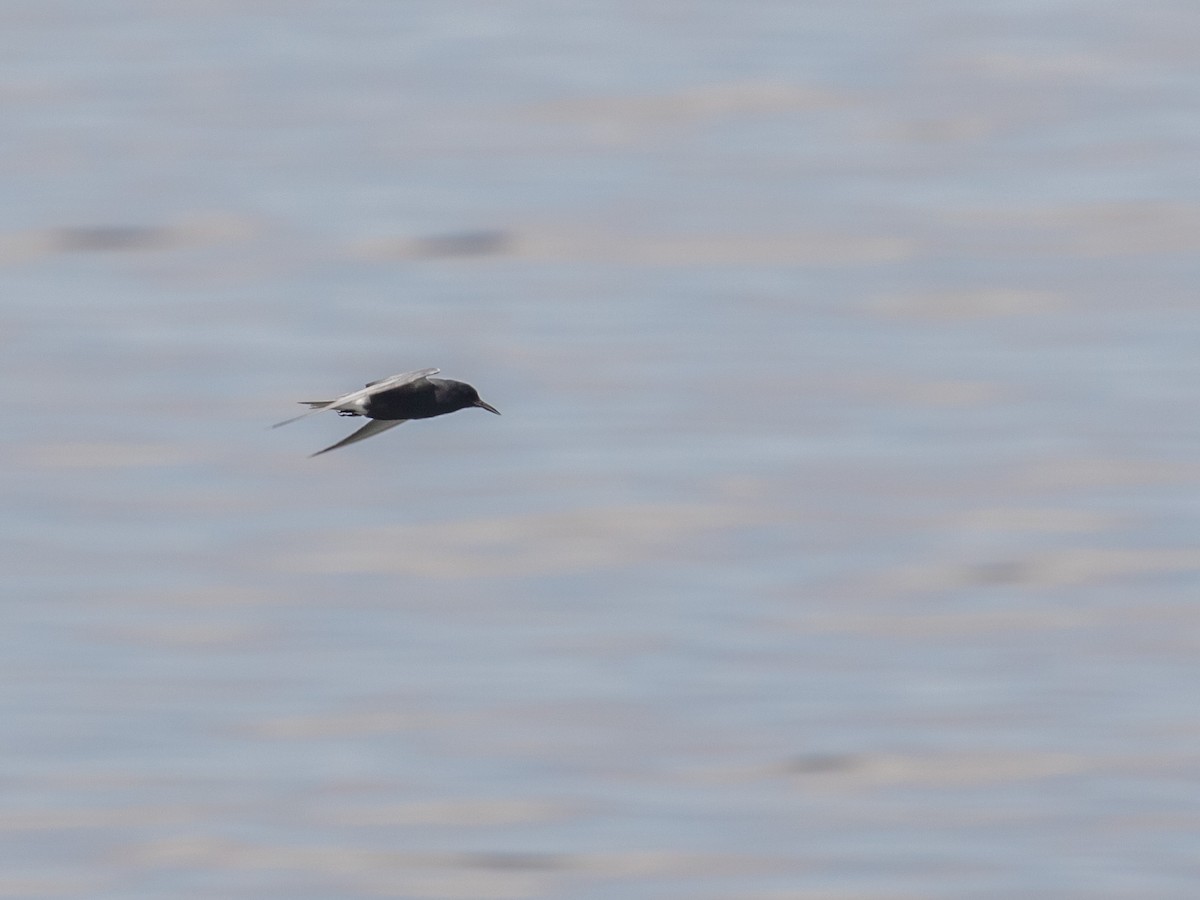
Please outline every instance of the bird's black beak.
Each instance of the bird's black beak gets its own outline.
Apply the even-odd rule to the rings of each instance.
[[[500,412],[481,399],[476,401],[473,405],[486,410],[500,416]]]

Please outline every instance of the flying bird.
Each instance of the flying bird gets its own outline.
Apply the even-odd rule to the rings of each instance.
[[[329,401],[300,401],[310,407],[309,411],[273,425],[279,427],[323,410],[336,410],[340,416],[361,416],[371,419],[368,423],[342,440],[313,454],[315,456],[368,438],[411,419],[430,418],[470,407],[478,407],[498,415],[499,411],[481,399],[476,389],[468,383],[428,377],[440,372],[438,368],[428,368],[396,375],[367,384],[364,388]]]

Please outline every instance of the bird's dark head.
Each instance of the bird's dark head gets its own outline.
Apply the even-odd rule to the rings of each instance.
[[[447,381],[448,395],[457,408],[479,407],[495,414],[500,415],[499,411],[481,399],[476,389],[471,385],[463,382]]]

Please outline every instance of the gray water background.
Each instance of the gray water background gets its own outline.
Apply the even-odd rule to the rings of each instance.
[[[1200,301],[1200,59],[1192,2],[868,2],[133,2],[40,0],[0,6],[0,363],[5,413],[0,521],[0,898],[823,898],[1194,897],[1200,889],[1200,607]],[[271,431],[296,405],[424,365],[475,384],[504,417],[470,411],[405,427],[318,459],[306,458],[355,424],[328,414]]]

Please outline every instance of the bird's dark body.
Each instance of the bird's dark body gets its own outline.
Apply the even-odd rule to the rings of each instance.
[[[479,396],[475,388],[467,383],[444,379],[424,378],[417,381],[375,394],[366,401],[364,413],[370,418],[386,420],[400,420],[430,418],[478,405]]]
[[[351,435],[313,455],[318,455],[360,441],[412,419],[431,418],[471,407],[478,407],[498,415],[498,411],[480,398],[476,389],[468,383],[429,377],[440,371],[435,368],[427,368],[392,376],[367,385],[362,389],[345,394],[331,401],[300,401],[310,408],[309,412],[277,423],[275,428],[323,410],[332,410],[343,416],[365,417],[370,420]]]

